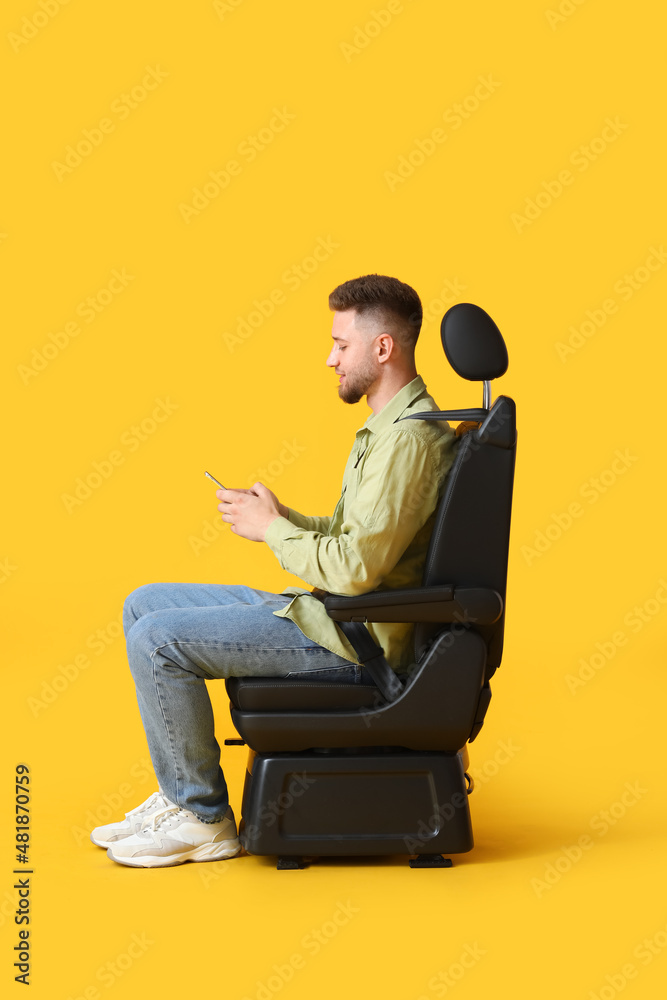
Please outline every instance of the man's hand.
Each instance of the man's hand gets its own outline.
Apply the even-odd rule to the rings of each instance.
[[[276,496],[260,482],[256,482],[251,489],[229,489],[216,491],[216,497],[221,501],[217,509],[222,513],[222,520],[230,524],[233,532],[251,541],[264,541],[266,531],[269,525],[279,516],[287,517],[287,508],[279,502]]]

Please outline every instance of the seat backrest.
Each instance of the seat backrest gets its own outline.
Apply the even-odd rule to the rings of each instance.
[[[507,350],[501,333],[489,315],[479,307],[469,303],[459,303],[448,310],[441,323],[442,344],[448,360],[456,372],[466,380],[484,382],[484,407],[476,410],[441,411],[437,413],[411,414],[412,419],[476,421],[472,428],[462,435],[454,462],[445,480],[435,519],[423,575],[423,586],[447,585],[491,588],[499,593],[505,603],[510,522],[516,446],[516,414],[513,399],[501,395],[491,407],[490,381],[505,373],[508,365]],[[493,626],[473,626],[486,641],[488,652],[486,681],[500,664],[503,644],[504,613]],[[428,623],[415,626],[415,658],[418,663],[426,649],[445,626]],[[450,624],[450,630],[464,627]]]
[[[501,395],[480,425],[462,436],[454,462],[445,480],[443,493],[439,501],[424,569],[423,582],[425,586],[447,585],[491,588],[498,592],[505,603],[510,523],[516,446],[516,418],[514,400]],[[475,628],[486,641],[488,650],[487,680],[500,664],[503,645],[504,613],[495,625]],[[434,637],[443,630],[443,625],[419,624],[415,628],[415,655],[417,662]]]

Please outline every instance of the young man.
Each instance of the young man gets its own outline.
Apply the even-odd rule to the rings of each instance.
[[[193,584],[155,584],[137,588],[124,603],[124,624],[129,661],[136,684],[138,704],[160,789],[118,823],[96,828],[90,836],[115,861],[129,866],[152,867],[233,857],[241,849],[221,767],[206,679],[259,675],[327,679],[333,675],[356,682],[367,679],[352,646],[312,592],[296,586],[277,594],[240,586]],[[439,409],[415,368],[414,351],[423,316],[418,293],[397,279],[374,274],[347,281],[332,292],[328,304],[334,312],[331,351],[326,363],[339,377],[338,394],[350,405],[366,397],[372,413],[358,433],[345,470],[341,496],[331,517],[308,517],[284,505],[259,481],[250,488],[217,490],[218,510],[233,532],[251,541],[266,542],[283,568],[320,590],[345,595],[420,585],[439,493],[454,456],[454,435],[444,421],[399,420],[411,412]],[[368,628],[394,670],[405,673],[412,660],[412,625],[379,623]]]

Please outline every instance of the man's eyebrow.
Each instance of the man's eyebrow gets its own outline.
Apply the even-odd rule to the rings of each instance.
[[[343,338],[339,337],[336,337],[332,335],[332,339],[335,341],[338,341],[344,343],[348,343],[348,341]]]

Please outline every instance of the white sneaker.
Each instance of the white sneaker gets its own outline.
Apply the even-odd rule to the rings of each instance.
[[[132,835],[140,829],[145,819],[154,813],[172,804],[164,795],[160,789],[150,795],[148,799],[134,809],[125,814],[125,820],[97,827],[93,830],[90,836],[91,841],[98,846],[108,848],[119,840]]]
[[[108,848],[107,856],[120,864],[141,867],[158,867],[178,865],[188,860],[198,862],[218,860],[235,856],[241,851],[233,810],[229,807],[223,820],[213,823],[202,822],[191,812],[171,803],[166,807],[146,818],[142,827],[138,832],[117,841]]]

